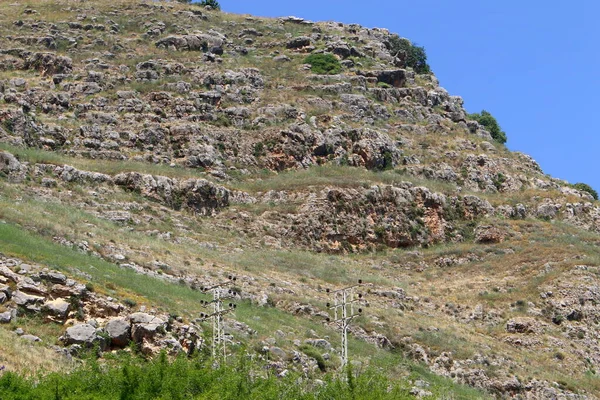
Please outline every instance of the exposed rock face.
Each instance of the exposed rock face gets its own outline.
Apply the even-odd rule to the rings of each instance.
[[[365,292],[372,314],[350,328],[351,336],[383,349],[400,349],[441,375],[509,398],[583,398],[557,383],[533,378],[500,348],[552,356],[565,374],[588,374],[600,365],[598,324],[600,296],[596,258],[579,248],[572,234],[579,228],[600,233],[600,208],[589,194],[544,174],[532,157],[506,150],[479,122],[469,120],[462,98],[446,92],[433,75],[420,75],[406,66],[406,53],[391,54],[390,31],[335,23],[314,23],[293,17],[270,20],[233,17],[174,2],[67,4],[53,21],[16,3],[0,19],[18,12],[19,18],[0,25],[0,108],[0,142],[20,152],[0,151],[0,201],[9,207],[0,220],[35,232],[64,246],[162,281],[197,289],[212,281],[211,275],[221,262],[229,267],[261,262],[257,254],[284,262],[277,274],[261,267],[236,297],[327,324],[325,283],[342,285],[360,271],[372,281]],[[99,345],[102,351],[126,347],[132,340],[144,354],[192,352],[202,346],[201,329],[189,315],[182,318],[111,297],[92,291],[96,278],[71,266],[55,266],[63,272],[0,257],[0,324],[17,324],[28,313],[65,328],[65,351],[76,355],[81,348]],[[261,356],[276,358],[270,366],[282,375],[291,364],[306,376],[313,376],[318,363],[300,352],[302,344],[315,346],[328,360],[340,353],[335,324],[328,325],[334,335],[319,338],[315,331],[284,345],[297,327],[284,327],[261,345]],[[543,228],[561,234],[561,224],[544,222],[562,221],[575,229],[559,239],[561,248],[543,261],[527,247],[538,245]],[[303,59],[309,54],[333,53],[342,68],[338,75],[314,75]],[[256,334],[248,325],[230,318],[226,323],[227,341],[245,340]],[[414,382],[413,394],[427,396],[427,384]],[[597,247],[596,237],[586,232],[586,249]],[[19,329],[25,340],[39,340]],[[328,268],[343,259],[343,269]],[[105,287],[115,298],[122,292]],[[401,338],[407,330],[414,338]]]
[[[175,209],[186,208],[203,215],[211,215],[229,204],[229,190],[205,180],[187,180],[182,182],[172,179],[164,177],[156,177],[132,172],[118,175],[114,177],[114,183],[127,189],[141,193],[145,197],[163,203]]]

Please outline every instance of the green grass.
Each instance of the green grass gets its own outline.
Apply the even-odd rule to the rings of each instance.
[[[118,286],[122,295],[142,300],[169,312],[192,317],[200,311],[199,301],[206,298],[204,294],[183,285],[173,284],[145,276],[67,247],[62,246],[10,223],[0,223],[0,251],[7,256],[19,258],[29,262],[39,263],[58,270],[71,274],[75,271],[85,272],[91,276],[90,282],[99,290],[109,291]],[[248,302],[241,302],[235,313],[236,318],[259,332],[256,340],[272,335],[274,331],[285,325],[297,331],[299,337],[313,329],[322,337],[338,335],[321,323],[292,315],[271,307],[257,307]],[[417,368],[417,365],[407,361],[400,356],[377,348],[365,342],[350,339],[350,349],[357,358],[376,368],[381,368],[387,371]],[[444,381],[445,386],[467,390],[448,381]],[[481,398],[479,392],[472,391],[478,396],[466,398]],[[35,321],[29,321],[27,326],[32,327]]]
[[[201,292],[195,291],[186,286],[172,284],[146,276],[137,274],[131,270],[122,268],[106,261],[54,243],[49,240],[8,223],[0,223],[0,250],[3,254],[46,265],[73,275],[78,271],[84,272],[92,277],[91,282],[97,288],[101,287],[108,291],[107,285],[111,287],[116,285],[125,290],[125,294],[129,294],[134,297],[141,297],[154,304],[176,312],[191,314],[199,301],[205,297]]]
[[[59,165],[70,165],[78,169],[102,173],[110,175],[115,175],[126,172],[138,172],[143,174],[158,175],[182,179],[201,178],[208,179],[207,175],[198,170],[179,167],[172,167],[162,164],[154,164],[131,161],[111,161],[72,157],[53,152],[43,150],[35,148],[26,148],[14,146],[4,143],[0,143],[0,150],[4,150],[9,152],[16,156],[21,162],[40,163]]]
[[[361,168],[331,165],[323,165],[301,170],[293,170],[280,173],[264,174],[261,179],[242,181],[232,185],[235,189],[251,192],[265,192],[271,190],[279,191],[286,190],[298,190],[310,187],[321,187],[332,186],[346,188],[370,187],[375,184],[383,184],[387,185],[398,184],[402,182],[410,182],[416,185],[426,186],[433,190],[447,192],[454,191],[457,186],[445,182],[421,179],[404,173],[400,170],[376,172]]]

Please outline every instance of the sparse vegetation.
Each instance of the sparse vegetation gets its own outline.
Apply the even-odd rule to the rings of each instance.
[[[199,302],[208,298],[200,289],[230,272],[241,278],[231,288],[238,307],[225,318],[254,333],[232,330],[233,341],[253,350],[248,356],[241,346],[228,347],[239,361],[211,370],[205,357],[208,348],[198,341],[199,354],[188,360],[164,357],[144,361],[128,354],[146,351],[141,348],[105,353],[100,361],[87,360],[77,369],[44,346],[55,345],[67,326],[27,314],[0,327],[0,387],[18,398],[175,398],[293,398],[302,387],[304,398],[376,398],[381,385],[402,399],[417,381],[434,398],[474,399],[490,397],[428,371],[437,356],[450,357],[465,371],[501,384],[506,377],[516,377],[524,386],[532,379],[595,395],[600,392],[596,351],[588,345],[598,334],[593,307],[579,288],[597,286],[600,275],[595,213],[577,193],[562,190],[531,161],[500,146],[491,146],[451,115],[460,102],[436,89],[424,48],[381,30],[367,38],[352,25],[311,24],[205,11],[200,4],[144,4],[134,1],[89,0],[84,13],[64,0],[31,2],[32,11],[0,1],[0,45],[61,54],[73,59],[74,72],[58,77],[10,66],[0,74],[6,88],[0,125],[8,137],[0,147],[18,158],[17,171],[6,154],[0,176],[0,258],[14,258],[32,266],[57,270],[94,292],[87,300],[110,297],[126,306],[121,315],[148,309],[164,318],[174,330],[181,324],[196,327],[210,341],[210,324],[198,321]],[[365,315],[354,320],[349,347],[355,374],[339,380],[339,331],[326,321],[328,290],[350,285],[360,278],[367,282]],[[205,189],[190,189],[193,200],[176,191],[170,177],[179,181],[207,179],[229,200],[220,208],[203,215],[185,207],[192,201],[204,207]],[[155,175],[134,191],[94,179],[94,172],[112,175],[128,172]],[[515,346],[519,334],[506,333],[509,319],[528,319],[543,326],[543,334],[527,333],[527,345]],[[195,50],[156,47],[156,41],[172,36],[176,48],[186,34],[213,36]],[[69,321],[89,322],[90,312],[85,295],[69,297]],[[308,47],[286,48],[289,39],[311,35],[313,74],[305,74]],[[501,142],[507,141],[496,120],[486,111],[473,115]],[[260,358],[287,361],[288,377],[273,378],[278,372],[263,365]],[[495,243],[474,242],[486,228],[498,229],[505,240]],[[56,49],[18,41],[47,36],[57,38]],[[19,340],[13,331],[18,328],[43,340],[35,345]],[[399,68],[414,68],[415,79],[389,78]],[[92,173],[81,179],[64,172],[64,165]],[[385,45],[396,58],[392,63],[376,55]],[[315,338],[327,340],[332,348],[308,346]],[[0,314],[15,307],[11,299],[0,305]],[[29,267],[10,266],[13,271],[27,277]],[[20,119],[23,103],[32,106],[26,120]],[[430,96],[439,96],[436,107],[424,107]],[[589,185],[579,184],[572,186],[598,196]],[[375,390],[365,395],[361,388],[368,380]],[[548,216],[537,213],[545,203],[550,204]],[[137,76],[146,61],[149,77]],[[218,54],[221,37],[227,38],[223,54]],[[567,304],[575,310],[557,309],[553,304]],[[34,140],[33,147],[16,144]]]

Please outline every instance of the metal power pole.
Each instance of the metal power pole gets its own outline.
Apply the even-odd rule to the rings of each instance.
[[[348,363],[349,358],[348,351],[348,333],[350,324],[352,320],[362,314],[362,308],[358,308],[356,314],[355,312],[354,304],[362,302],[363,296],[361,293],[355,294],[355,289],[363,284],[359,279],[357,284],[341,289],[333,291],[327,290],[333,297],[333,306],[331,303],[327,303],[327,308],[334,310],[334,322],[342,329],[342,344],[341,365],[342,369],[345,368]]]
[[[236,308],[236,304],[230,303],[224,308],[222,300],[233,297],[235,293],[229,289],[223,296],[223,289],[227,286],[233,284],[236,280],[235,276],[229,275],[227,281],[208,287],[201,288],[205,292],[212,292],[213,296],[213,300],[209,301],[201,301],[202,306],[210,306],[212,303],[212,313],[208,314],[204,313],[200,313],[200,320],[205,321],[210,319],[212,323],[213,338],[212,339],[212,356],[214,360],[221,359],[226,362],[227,353],[226,350],[226,343],[223,318],[227,313],[231,312]]]

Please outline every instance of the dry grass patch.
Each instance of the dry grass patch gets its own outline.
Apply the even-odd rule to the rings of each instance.
[[[35,376],[41,373],[60,372],[65,372],[70,370],[74,367],[73,363],[69,362],[60,354],[55,351],[45,347],[49,343],[33,343],[18,337],[15,333],[10,331],[4,327],[0,327],[0,366],[5,366],[6,370],[15,372],[27,376]]]

